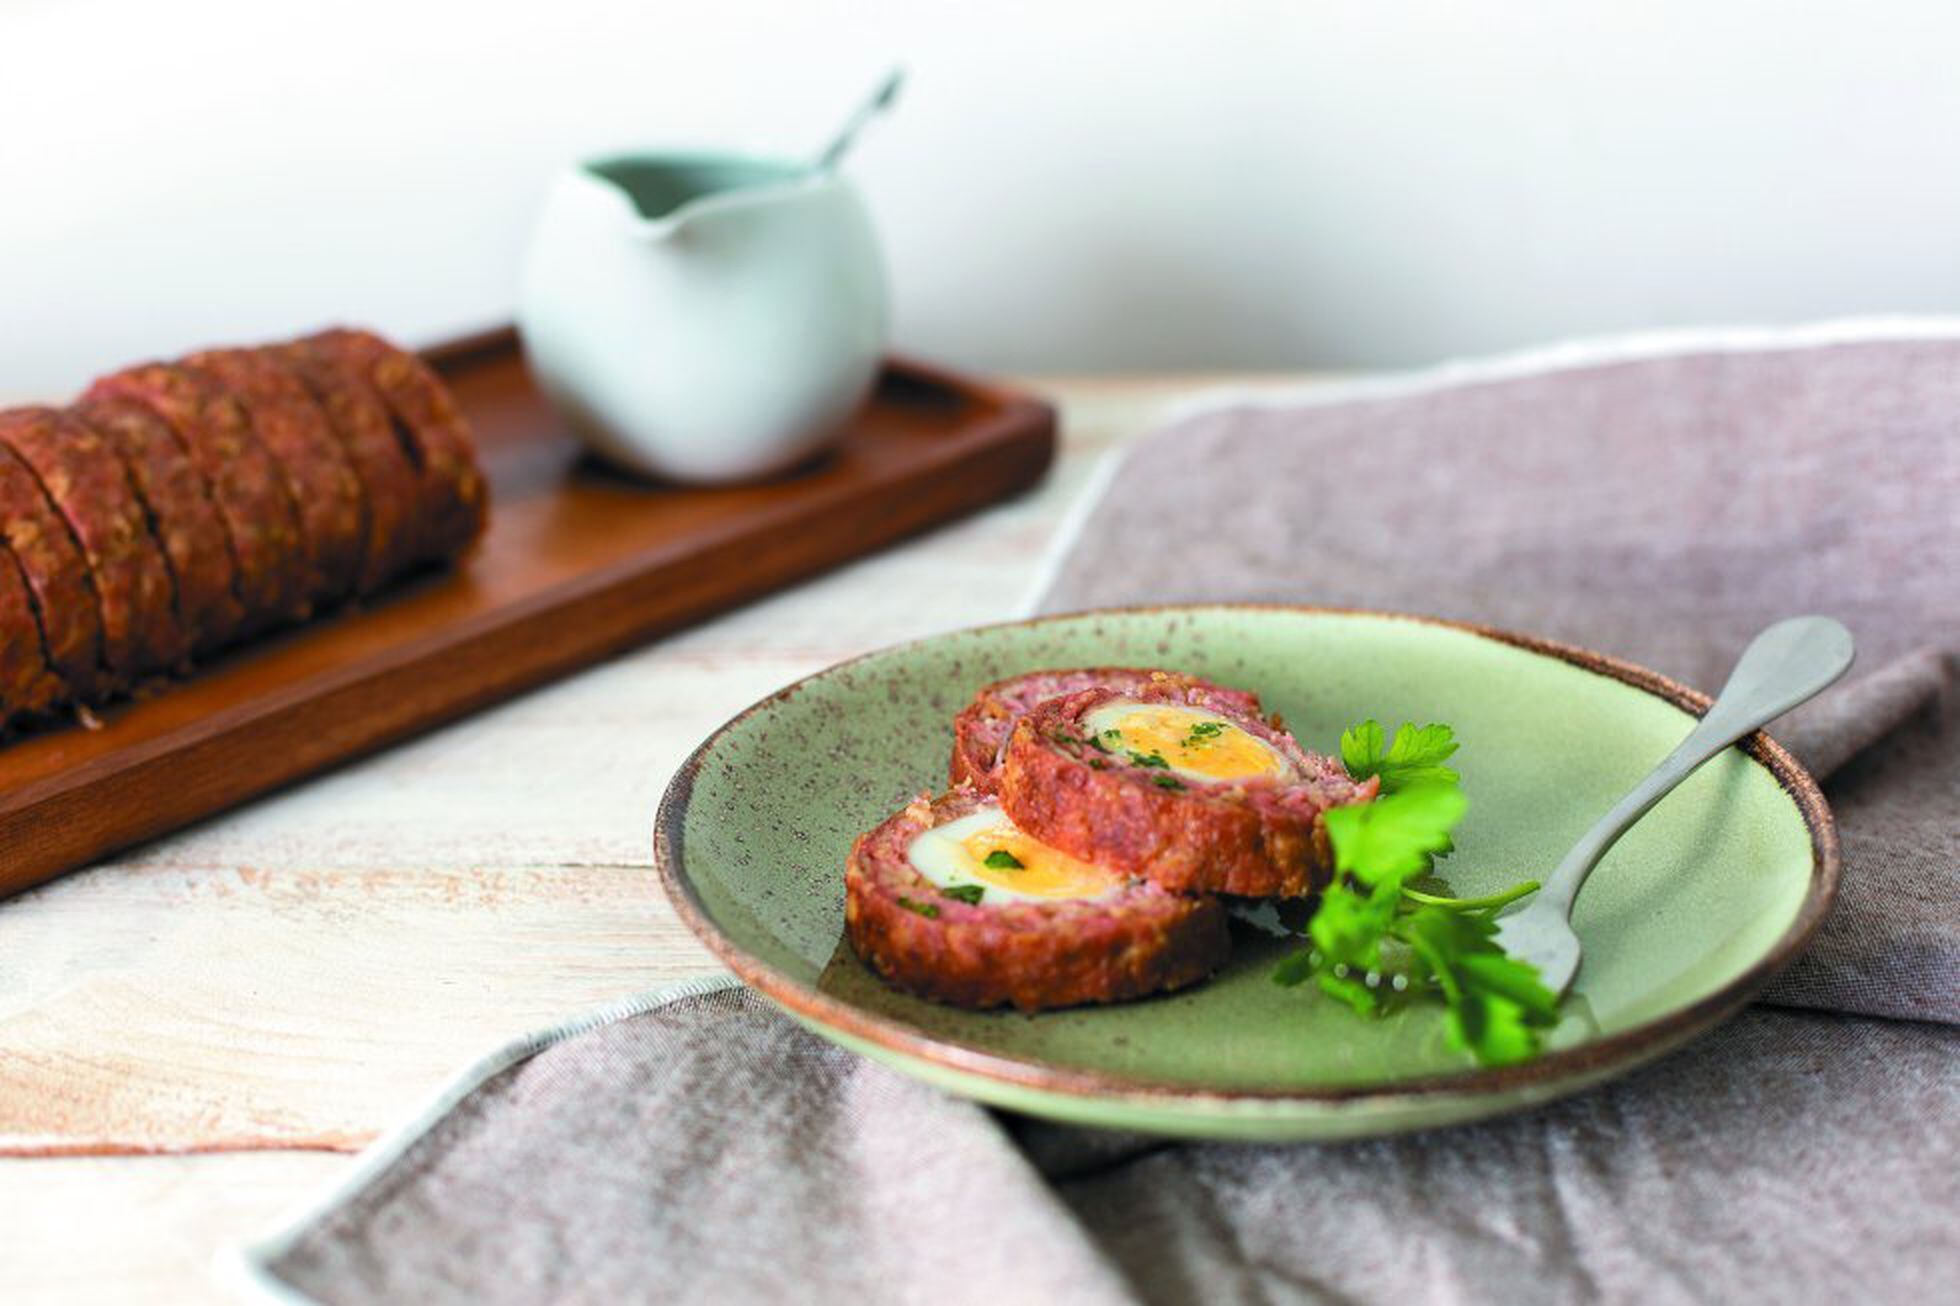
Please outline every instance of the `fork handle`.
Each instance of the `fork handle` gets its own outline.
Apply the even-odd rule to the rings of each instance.
[[[1624,832],[1693,772],[1736,741],[1821,691],[1842,676],[1852,663],[1855,650],[1850,632],[1838,622],[1824,616],[1804,616],[1777,622],[1758,635],[1744,651],[1720,694],[1693,731],[1575,845],[1540,889],[1538,903],[1554,902],[1567,915],[1585,879]]]

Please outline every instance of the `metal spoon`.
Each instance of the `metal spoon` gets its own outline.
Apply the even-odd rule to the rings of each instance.
[[[886,110],[895,102],[904,81],[903,68],[893,68],[869,97],[860,105],[817,159],[814,170],[821,173],[834,171],[852,147],[864,127],[878,114]]]
[[[1782,620],[1760,633],[1744,651],[1723,690],[1694,730],[1573,847],[1528,905],[1498,919],[1497,942],[1510,954],[1536,966],[1546,987],[1560,994],[1570,985],[1581,961],[1581,944],[1569,921],[1573,903],[1588,875],[1621,836],[1690,774],[1737,740],[1807,700],[1837,680],[1853,664],[1854,648],[1850,632],[1837,621],[1819,615]]]

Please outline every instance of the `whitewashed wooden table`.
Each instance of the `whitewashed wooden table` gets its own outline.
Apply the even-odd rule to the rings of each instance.
[[[785,683],[850,655],[933,632],[1018,615],[1050,544],[1101,455],[1222,377],[1034,380],[1062,408],[1062,451],[1049,480],[1029,494],[378,756],[0,905],[0,1302],[228,1300],[212,1267],[217,1249],[251,1238],[344,1172],[353,1154],[474,1056],[534,1026],[655,984],[720,969],[668,910],[651,869],[650,827],[657,799],[679,761],[719,722]]]

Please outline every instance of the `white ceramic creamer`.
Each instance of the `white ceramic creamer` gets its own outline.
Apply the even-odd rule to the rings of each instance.
[[[856,188],[839,174],[800,163],[718,155],[635,155],[601,160],[565,171],[550,194],[525,267],[517,319],[534,377],[579,436],[602,455],[635,471],[684,482],[712,484],[764,476],[794,466],[834,439],[873,381],[887,342],[886,284],[875,234]]]

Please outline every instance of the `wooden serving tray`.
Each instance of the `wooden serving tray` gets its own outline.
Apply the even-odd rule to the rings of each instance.
[[[1038,481],[1054,456],[1055,414],[1048,404],[910,361],[891,361],[840,448],[800,473],[760,485],[694,490],[635,481],[588,460],[533,386],[509,329],[444,345],[426,355],[453,389],[477,434],[493,497],[488,534],[458,570],[428,574],[354,608],[239,649],[147,699],[104,710],[101,730],[70,725],[24,736],[0,747],[0,893],[10,893],[454,717],[1008,495]]]

